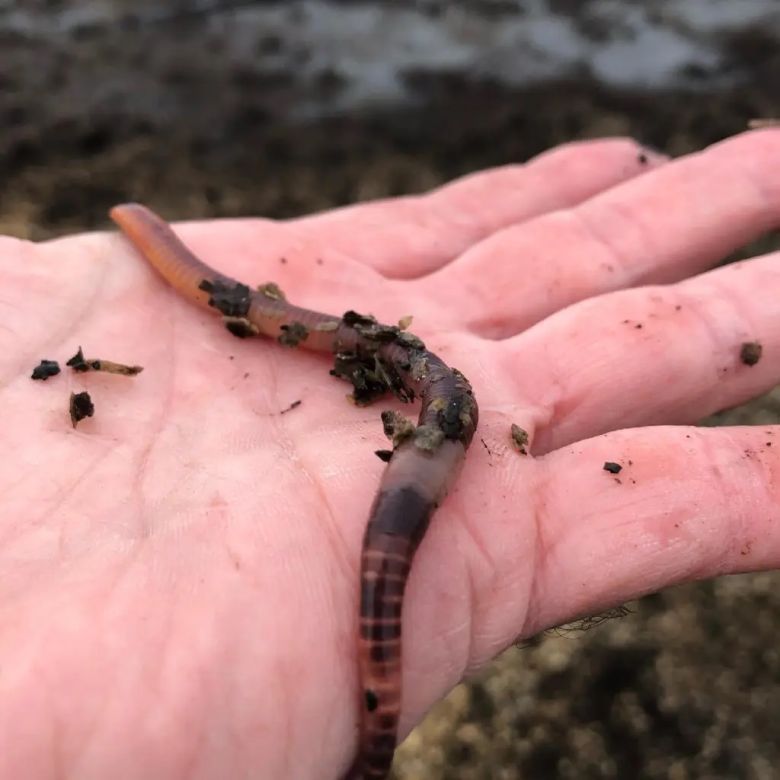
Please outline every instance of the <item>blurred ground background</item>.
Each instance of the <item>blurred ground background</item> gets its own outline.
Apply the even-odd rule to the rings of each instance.
[[[364,199],[420,191],[481,167],[522,160],[563,141],[626,133],[677,156],[740,131],[751,116],[780,116],[780,4],[773,0],[681,0],[674,2],[587,0],[473,0],[469,2],[340,0],[263,1],[183,0],[161,4],[136,0],[0,0],[0,232],[38,239],[106,225],[106,209],[116,201],[143,200],[170,219],[250,214],[286,217]],[[398,780],[417,778],[651,778],[780,779],[777,718],[780,711],[780,574],[743,575],[674,589],[631,604],[632,614],[584,632],[557,631],[511,651],[439,705],[401,749],[395,766]],[[717,416],[707,424],[775,424],[780,418],[780,394]],[[777,236],[762,240],[748,251],[778,246]]]

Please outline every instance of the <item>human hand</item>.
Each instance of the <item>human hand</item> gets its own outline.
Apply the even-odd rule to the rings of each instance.
[[[323,312],[369,311],[387,323],[412,313],[414,333],[470,379],[480,406],[480,426],[456,487],[437,513],[412,567],[404,615],[404,730],[466,673],[488,660],[516,638],[684,580],[778,566],[780,554],[775,428],[712,429],[632,426],[689,423],[769,389],[780,379],[780,321],[776,303],[780,269],[776,254],[685,280],[780,222],[780,130],[765,130],[738,137],[669,165],[628,141],[602,141],[559,148],[524,166],[481,173],[426,196],[365,205],[285,223],[251,219],[182,225],[176,231],[205,262],[249,284],[276,280],[292,301]],[[212,317],[176,297],[117,235],[83,235],[35,246],[7,238],[0,243],[3,441],[7,456],[0,480],[0,778],[331,778],[346,770],[356,738],[359,699],[355,650],[359,546],[382,465],[370,452],[384,446],[377,408],[354,408],[343,400],[349,388],[328,376],[326,359],[265,341],[235,341]],[[137,378],[73,373],[33,385],[28,371],[41,357],[66,359],[82,344],[86,354],[146,366]],[[66,413],[69,390],[89,389],[97,412],[73,431]],[[512,451],[508,437],[511,422],[529,431],[533,458]],[[750,367],[739,360],[743,342],[762,343],[762,360]],[[623,465],[619,475],[603,471],[605,460]]]

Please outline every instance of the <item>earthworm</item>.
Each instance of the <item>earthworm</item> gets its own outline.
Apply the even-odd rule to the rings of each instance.
[[[336,363],[330,373],[352,383],[355,403],[366,404],[390,390],[405,403],[420,397],[421,409],[417,426],[396,412],[382,412],[384,431],[394,443],[365,530],[361,554],[358,659],[361,693],[361,720],[357,758],[348,777],[375,780],[386,777],[392,763],[401,707],[401,620],[403,596],[413,557],[428,527],[432,514],[444,497],[459,468],[477,426],[478,408],[468,379],[426,349],[422,341],[399,327],[382,325],[373,318],[349,310],[340,318],[291,305],[277,286],[271,282],[254,290],[208,267],[186,248],[167,223],[139,203],[114,206],[109,214],[130,241],[163,278],[186,297],[222,315],[227,328],[238,337],[260,335],[276,338],[280,343],[334,354]]]

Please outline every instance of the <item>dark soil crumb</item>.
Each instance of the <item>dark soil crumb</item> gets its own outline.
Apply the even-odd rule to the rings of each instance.
[[[205,279],[198,286],[200,290],[209,293],[208,305],[216,309],[226,317],[235,318],[245,318],[248,313],[251,302],[251,292],[248,286],[242,283],[229,284],[219,280],[212,281]]]
[[[66,365],[72,368],[76,371],[85,372],[89,370],[89,366],[84,358],[82,348],[79,346],[77,353],[72,357],[66,361]]]
[[[223,316],[223,322],[227,330],[236,337],[243,339],[259,335],[259,330],[254,324],[244,317]]]
[[[80,421],[87,417],[92,417],[94,413],[95,409],[94,405],[88,392],[85,391],[77,393],[71,393],[69,407],[71,421],[74,429]]]
[[[760,342],[747,342],[742,344],[740,351],[740,359],[742,363],[748,366],[752,366],[757,364],[761,358],[763,348]]]
[[[416,428],[415,424],[405,416],[393,410],[386,410],[381,413],[381,419],[385,436],[391,440],[394,447],[398,447],[402,443],[415,434]]]
[[[292,347],[296,347],[308,337],[309,333],[308,329],[302,323],[294,322],[280,327],[282,332],[278,338],[279,343],[285,346]]]
[[[302,404],[302,400],[296,400],[290,404],[287,408],[281,410],[280,414],[285,414],[297,408]]]
[[[602,469],[612,474],[618,474],[622,470],[622,466],[620,464],[613,462],[605,462]]]
[[[527,453],[527,447],[529,439],[528,433],[523,429],[513,423],[510,430],[513,447],[521,454],[526,455]]]
[[[463,396],[459,395],[448,402],[445,408],[437,411],[437,423],[441,430],[448,439],[457,440],[462,438],[464,426],[470,422],[470,412],[473,407],[473,402],[470,396]]]
[[[60,373],[61,369],[57,361],[44,359],[33,369],[31,376],[33,380],[45,380]]]

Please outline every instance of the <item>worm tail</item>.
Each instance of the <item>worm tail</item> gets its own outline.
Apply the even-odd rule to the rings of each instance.
[[[364,695],[360,752],[364,779],[385,777],[391,765],[396,744],[401,702],[401,616],[403,597],[414,550],[409,540],[399,536],[380,534],[369,541],[362,554],[361,565],[361,588],[360,629],[358,647],[359,666]]]
[[[388,486],[378,494],[366,531],[361,559],[361,586],[358,653],[361,683],[363,687],[362,716],[359,752],[359,776],[366,780],[377,780],[386,777],[392,763],[396,743],[401,704],[401,622],[404,593],[414,554],[426,530],[435,507],[434,501],[412,485]]]

